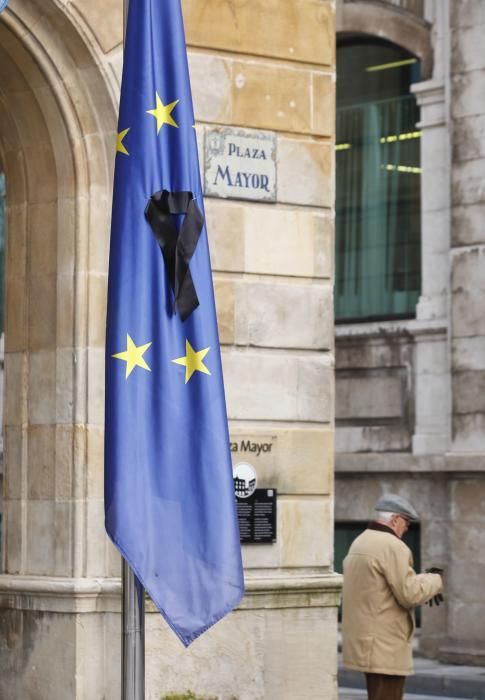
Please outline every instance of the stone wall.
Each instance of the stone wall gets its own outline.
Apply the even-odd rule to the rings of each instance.
[[[205,2],[183,2],[202,169],[205,133],[214,125],[271,132],[276,142],[276,202],[266,203],[206,197],[206,204],[232,441],[271,442],[271,451],[254,456],[260,486],[278,490],[278,523],[276,544],[243,546],[248,594],[239,609],[184,651],[152,606],[147,611],[147,697],[156,700],[165,692],[191,690],[228,700],[336,698],[336,608],[341,580],[332,573],[333,467],[333,321],[332,301],[333,247],[335,54],[334,3],[324,0]],[[11,0],[0,22],[0,156],[8,182],[7,304],[3,571],[0,588],[0,696],[37,700],[117,698],[120,692],[120,558],[105,536],[103,525],[103,392],[105,311],[111,182],[122,55],[122,1],[62,0]]]
[[[396,42],[421,57],[432,47],[423,81],[413,86],[421,110],[422,218],[422,289],[414,321],[337,327],[336,358],[337,453],[336,458],[336,520],[367,520],[378,496],[386,490],[398,491],[412,499],[423,516],[421,527],[421,559],[424,567],[439,560],[446,568],[446,605],[438,612],[424,608],[421,647],[426,654],[450,661],[483,664],[485,660],[485,638],[482,627],[474,622],[485,615],[485,597],[480,583],[485,569],[485,558],[479,544],[483,529],[483,503],[485,499],[485,440],[483,433],[485,406],[483,387],[485,338],[482,300],[485,274],[482,185],[485,163],[481,141],[485,108],[481,87],[485,69],[479,38],[485,22],[485,7],[480,0],[452,2],[430,0],[424,4],[424,16],[413,4],[372,2],[344,3],[354,12],[340,12],[340,31],[348,32],[366,26],[369,13],[380,11],[379,35]],[[410,22],[417,26],[415,38],[409,41]],[[398,381],[406,366],[408,383]],[[421,49],[412,43],[422,39]]]

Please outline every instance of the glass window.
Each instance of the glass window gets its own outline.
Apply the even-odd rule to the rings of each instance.
[[[413,317],[420,290],[420,150],[419,111],[415,98],[410,92],[410,85],[419,80],[419,62],[414,56],[391,43],[372,38],[353,38],[340,44],[337,53],[336,196],[336,274],[335,291],[336,321],[346,322],[386,318]]]

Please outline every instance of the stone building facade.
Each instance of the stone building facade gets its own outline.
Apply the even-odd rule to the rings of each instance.
[[[147,698],[158,700],[170,691],[188,691],[225,700],[336,698],[336,634],[340,578],[333,573],[333,243],[335,62],[335,5],[328,0],[206,0],[184,0],[184,9],[202,169],[204,165],[204,139],[214,126],[270,132],[276,144],[276,193],[274,203],[207,197],[206,204],[232,441],[272,444],[253,459],[260,486],[278,490],[278,524],[276,544],[243,546],[247,593],[241,606],[185,651],[150,604],[147,613]],[[12,0],[0,17],[0,166],[6,177],[7,228],[4,445],[2,516],[2,572],[0,576],[0,697],[28,700],[113,700],[120,697],[120,559],[105,535],[103,525],[103,410],[105,306],[113,161],[122,55],[123,0]]]
[[[336,525],[368,520],[376,499],[385,489],[408,495],[422,514],[419,551],[423,567],[441,562],[446,568],[446,608],[422,610],[421,650],[428,655],[454,662],[485,664],[485,594],[482,583],[485,570],[485,553],[481,544],[485,522],[485,391],[485,310],[483,299],[485,272],[484,182],[485,62],[481,45],[485,22],[485,4],[479,0],[361,1],[340,1],[337,10],[337,41],[348,35],[377,36],[405,49],[421,60],[421,80],[412,87],[420,108],[421,174],[421,294],[412,319],[337,324],[336,331]]]

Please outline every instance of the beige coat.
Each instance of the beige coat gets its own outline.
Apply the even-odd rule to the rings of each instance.
[[[344,665],[348,668],[364,672],[406,676],[413,673],[411,641],[415,630],[414,608],[430,599],[442,590],[441,576],[434,574],[415,574],[411,551],[399,538],[386,528],[386,531],[367,529],[354,541],[344,562],[343,607],[343,623],[342,628]]]

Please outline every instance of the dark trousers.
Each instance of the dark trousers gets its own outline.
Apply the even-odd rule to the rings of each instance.
[[[366,673],[367,690],[368,694],[368,700],[403,700],[405,677],[401,676],[380,674],[374,674]]]

